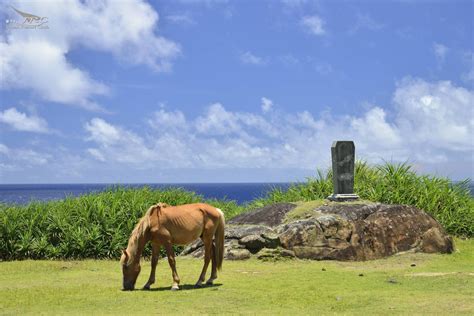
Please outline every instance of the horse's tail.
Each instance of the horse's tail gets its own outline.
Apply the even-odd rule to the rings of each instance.
[[[225,219],[224,214],[221,210],[217,208],[218,212],[220,213],[216,231],[215,234],[215,255],[217,267],[218,271],[222,269],[222,265],[224,254],[224,237]]]

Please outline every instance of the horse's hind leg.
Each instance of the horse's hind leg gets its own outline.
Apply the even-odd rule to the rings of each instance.
[[[212,243],[211,251],[212,267],[211,274],[210,278],[206,281],[206,285],[212,285],[214,280],[217,279],[217,266],[215,249],[215,245],[216,244]]]
[[[205,236],[203,236],[204,250],[205,248],[204,259],[204,263],[202,271],[200,276],[195,286],[200,287],[205,280],[205,277],[208,266],[211,259],[212,243],[212,234],[210,238]]]
[[[179,290],[179,286],[180,280],[176,269],[176,265],[175,254],[171,243],[167,244],[165,244],[165,247],[167,254],[169,264],[172,271],[173,283],[171,290]]]
[[[149,290],[151,285],[155,283],[155,277],[156,267],[158,262],[160,247],[158,244],[152,244],[152,249],[151,268],[151,272],[149,278],[147,282],[144,286],[143,289]]]

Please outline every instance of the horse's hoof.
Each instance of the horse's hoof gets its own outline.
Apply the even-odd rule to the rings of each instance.
[[[196,283],[194,287],[195,288],[202,288],[202,284],[200,283]]]
[[[171,288],[171,291],[178,291],[179,290],[179,286],[175,285],[174,284]]]
[[[150,290],[150,286],[149,285],[145,285],[143,288],[143,290]]]

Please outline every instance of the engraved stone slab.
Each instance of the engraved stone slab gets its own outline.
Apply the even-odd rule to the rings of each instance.
[[[336,201],[345,201],[358,199],[358,196],[354,192],[354,177],[355,155],[355,147],[353,141],[335,141],[331,147],[332,162],[333,178],[334,194],[327,198],[331,200]]]

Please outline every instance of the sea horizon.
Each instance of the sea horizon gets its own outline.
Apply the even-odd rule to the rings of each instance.
[[[0,184],[0,203],[15,204],[26,204],[33,201],[41,201],[60,200],[69,197],[76,197],[87,194],[101,192],[110,188],[119,187],[133,188],[148,187],[155,189],[178,188],[193,192],[207,199],[220,199],[235,200],[237,203],[242,204],[263,196],[269,191],[274,188],[286,189],[291,185],[299,182],[258,182],[220,183],[216,182],[202,183],[197,182],[195,183],[53,183],[31,184]]]
[[[303,183],[305,182],[213,182],[173,183],[39,183],[9,184],[0,184],[0,203],[24,205],[34,201],[44,201],[59,200],[71,197],[78,197],[82,195],[101,192],[111,188],[118,187],[132,188],[149,187],[153,189],[180,188],[190,191],[202,196],[207,199],[222,199],[233,200],[240,204],[243,204],[264,196],[268,192],[275,188],[286,190],[293,184]],[[470,181],[469,187],[471,195],[474,196],[474,181]]]

